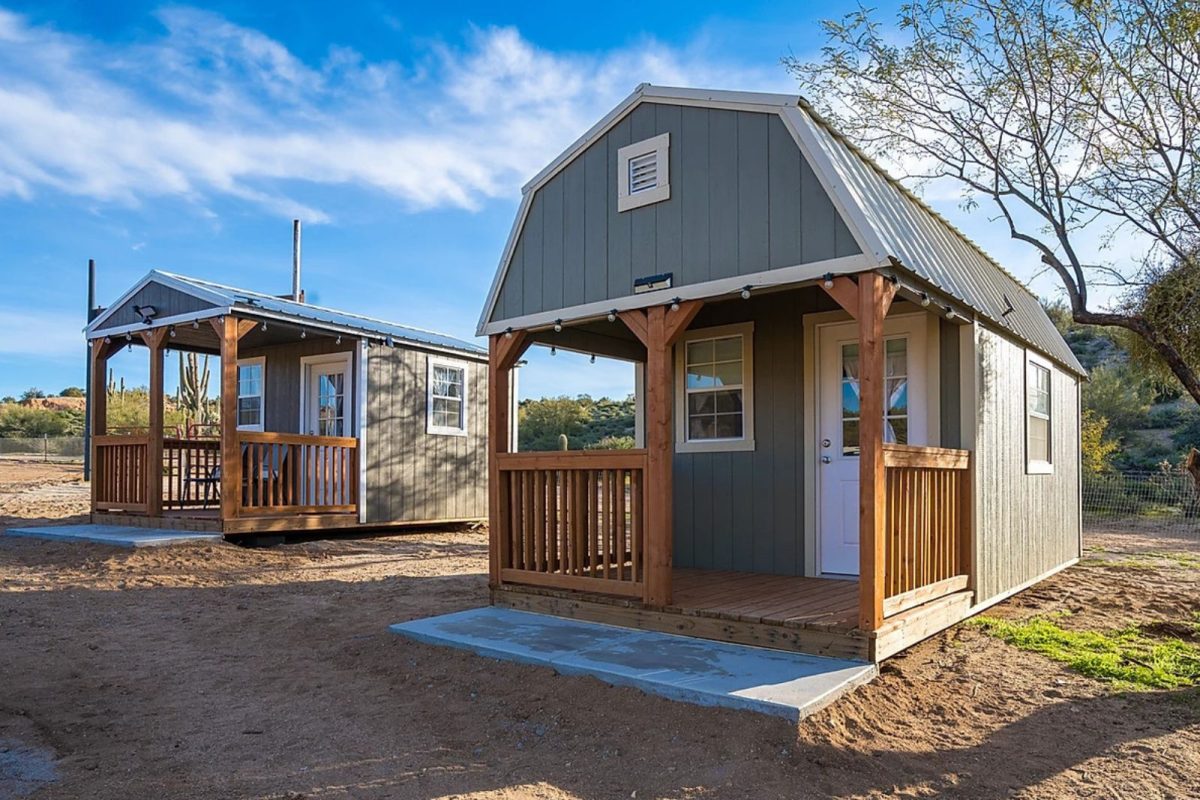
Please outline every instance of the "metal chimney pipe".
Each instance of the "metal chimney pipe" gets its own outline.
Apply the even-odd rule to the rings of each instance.
[[[293,266],[292,299],[296,302],[300,302],[301,298],[301,221],[298,219],[293,219]]]

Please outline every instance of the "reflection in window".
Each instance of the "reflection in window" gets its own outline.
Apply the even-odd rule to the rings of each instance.
[[[740,439],[744,437],[744,373],[743,338],[740,334],[720,338],[692,340],[686,343],[685,368],[685,389],[687,397],[687,440],[692,441]]]
[[[264,393],[263,380],[264,365],[261,359],[239,363],[237,369],[237,428],[248,430],[263,430],[263,399]]]
[[[1027,398],[1028,410],[1028,461],[1050,463],[1050,413],[1051,407],[1050,378],[1050,370],[1042,365],[1030,362],[1028,366],[1027,378],[1028,394]]]
[[[884,442],[908,444],[908,387],[907,338],[899,337],[885,341],[885,389]],[[842,345],[841,397],[842,455],[857,456],[861,450],[859,441],[861,412],[860,397],[860,352],[857,342]]]

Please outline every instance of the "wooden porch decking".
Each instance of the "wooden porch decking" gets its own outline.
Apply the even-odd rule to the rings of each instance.
[[[492,591],[492,604],[520,609],[623,626],[827,656],[865,660],[871,659],[871,637],[856,629],[858,586],[856,581],[677,568],[672,570],[674,601],[666,607],[651,607],[634,598],[505,582]]]

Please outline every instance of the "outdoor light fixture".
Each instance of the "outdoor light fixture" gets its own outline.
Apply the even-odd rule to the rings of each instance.
[[[923,307],[927,307],[930,305],[931,301],[929,294],[922,291],[921,296],[921,304]]]
[[[268,326],[266,322],[264,321],[261,325],[261,330],[265,332],[267,330]]]
[[[112,342],[111,337],[106,336],[104,339],[104,343],[109,344]]]
[[[306,339],[307,335],[307,334],[306,330],[302,329],[300,334],[300,338],[302,339]]]
[[[505,338],[511,339],[513,335],[513,330],[511,326],[504,331]]]
[[[955,311],[951,306],[947,305],[945,308],[945,314],[946,318],[952,320],[955,316]]]
[[[386,344],[390,347],[394,347],[395,345],[393,336],[389,335],[386,338]]]
[[[561,332],[563,327],[561,319],[557,319],[554,324],[553,329],[556,333]]]
[[[613,309],[608,313],[607,318],[608,322],[612,323],[616,321],[617,317],[617,310]]]
[[[176,336],[176,332],[174,326],[171,326],[168,330],[168,334],[170,338],[175,338]]]
[[[338,335],[335,340],[335,345],[340,345],[342,340],[342,339],[341,335]]]
[[[675,311],[679,310],[680,306],[680,298],[676,297],[677,298],[673,298],[670,304],[670,310]]]
[[[833,279],[834,277],[832,273],[826,273],[823,277],[823,284],[824,288],[829,289],[833,287]]]
[[[743,300],[748,300],[751,296],[751,285],[747,285],[741,289],[740,295]]]
[[[130,333],[126,333],[125,337],[126,341],[131,341],[132,337]]]
[[[192,324],[192,328],[194,329],[198,329],[199,328],[199,324],[198,320],[193,320]]]
[[[157,311],[155,307],[151,305],[141,306],[135,304],[132,308],[135,314],[136,314],[141,318],[144,323],[148,325],[152,323],[153,319],[156,315]]]

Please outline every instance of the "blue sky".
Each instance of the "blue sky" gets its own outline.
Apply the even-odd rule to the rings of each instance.
[[[0,395],[82,384],[86,260],[98,260],[100,302],[107,303],[154,267],[265,291],[289,290],[291,218],[305,219],[304,282],[311,301],[470,338],[526,180],[641,82],[750,90],[795,91],[780,57],[815,54],[822,43],[817,20],[843,13],[837,5],[606,3],[602,16],[582,17],[576,4],[550,3],[503,9],[492,3],[214,3],[204,7],[142,3],[72,3],[46,0],[0,6],[0,267],[6,291],[0,297]],[[631,391],[631,371],[623,365],[596,363],[562,370],[570,356],[536,354],[522,378],[523,396],[583,392],[616,395]],[[1023,279],[1035,274],[1036,259],[982,212],[963,213],[953,191],[926,197]],[[135,352],[114,362],[131,384],[145,383],[144,353]]]

